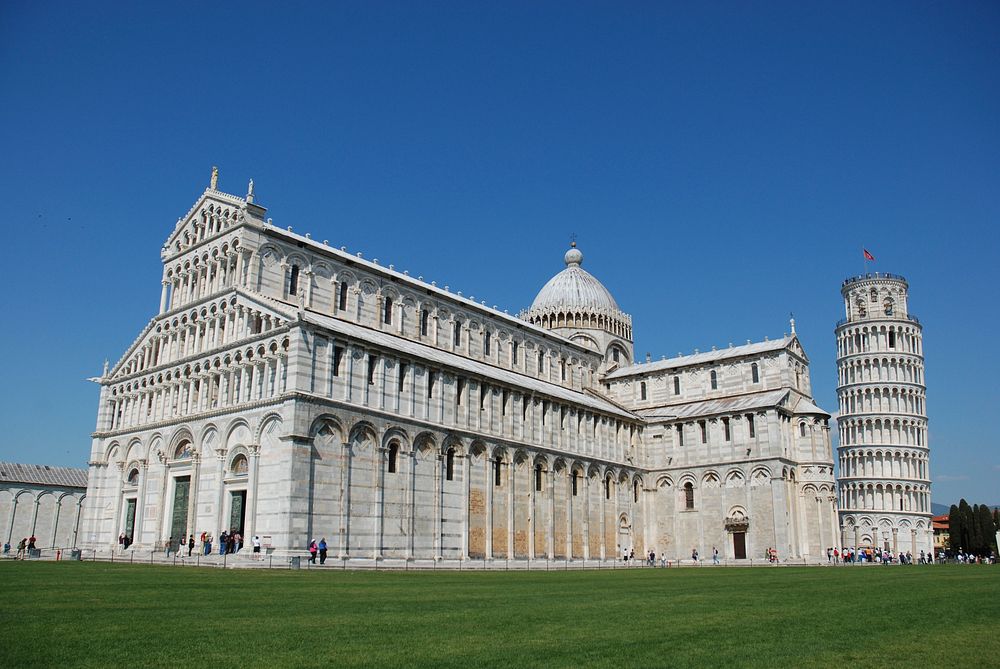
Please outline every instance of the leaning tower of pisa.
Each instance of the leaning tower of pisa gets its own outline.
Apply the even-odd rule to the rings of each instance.
[[[933,539],[923,353],[921,323],[908,311],[908,282],[901,276],[876,272],[846,279],[841,288],[846,315],[836,326],[838,356],[839,498],[843,546],[873,547],[918,555],[920,551],[932,552]]]

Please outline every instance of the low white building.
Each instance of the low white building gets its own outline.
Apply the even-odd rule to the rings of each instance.
[[[90,458],[90,499],[82,528],[90,548],[112,549],[121,531],[133,535],[137,548],[159,546],[169,537],[237,529],[280,551],[301,551],[311,539],[327,538],[331,555],[346,558],[506,558],[611,559],[628,550],[688,559],[694,549],[707,558],[716,546],[724,559],[762,558],[767,548],[776,547],[780,559],[825,560],[826,548],[837,543],[833,466],[826,413],[812,404],[807,358],[794,332],[788,337],[655,362],[634,362],[631,321],[605,287],[582,267],[583,255],[574,245],[564,256],[565,267],[540,291],[530,309],[516,317],[392,267],[271,224],[249,190],[245,199],[220,192],[213,183],[178,222],[162,250],[163,274],[160,308],[119,361],[100,378],[101,398]]]
[[[86,469],[0,462],[0,530],[4,543],[15,547],[23,539],[36,538],[35,546],[40,549],[55,548],[63,549],[76,547],[78,543],[78,528],[85,504],[88,473]]]

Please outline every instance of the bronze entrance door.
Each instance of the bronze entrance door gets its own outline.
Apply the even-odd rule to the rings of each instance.
[[[746,536],[745,532],[734,532],[732,535],[733,539],[734,555],[735,559],[746,559]]]
[[[130,542],[134,542],[135,521],[137,500],[132,498],[126,500],[126,509],[124,533],[128,538]]]
[[[186,545],[187,531],[187,521],[189,501],[190,485],[190,476],[175,478],[175,488],[171,520],[171,532],[174,542],[184,539]]]
[[[231,509],[230,513],[229,528],[230,532],[234,530],[241,535],[244,535],[245,513],[246,491],[234,491],[230,493],[231,497],[230,503]]]

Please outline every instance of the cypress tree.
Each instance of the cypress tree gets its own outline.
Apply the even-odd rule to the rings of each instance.
[[[952,504],[949,511],[949,549],[952,554],[957,553],[961,543],[961,516],[958,505]]]
[[[996,540],[993,519],[988,506],[984,504],[979,506],[979,513],[977,521],[982,539],[982,555],[989,555],[996,551]]]
[[[961,519],[960,524],[959,547],[967,553],[972,552],[973,548],[972,543],[972,528],[973,516],[972,509],[965,499],[961,498],[959,505],[959,515]]]

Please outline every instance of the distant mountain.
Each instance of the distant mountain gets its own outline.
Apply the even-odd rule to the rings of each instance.
[[[931,508],[932,515],[941,515],[949,513],[950,509],[950,505],[946,504],[932,503]],[[990,505],[990,509],[1000,509],[1000,505]]]

